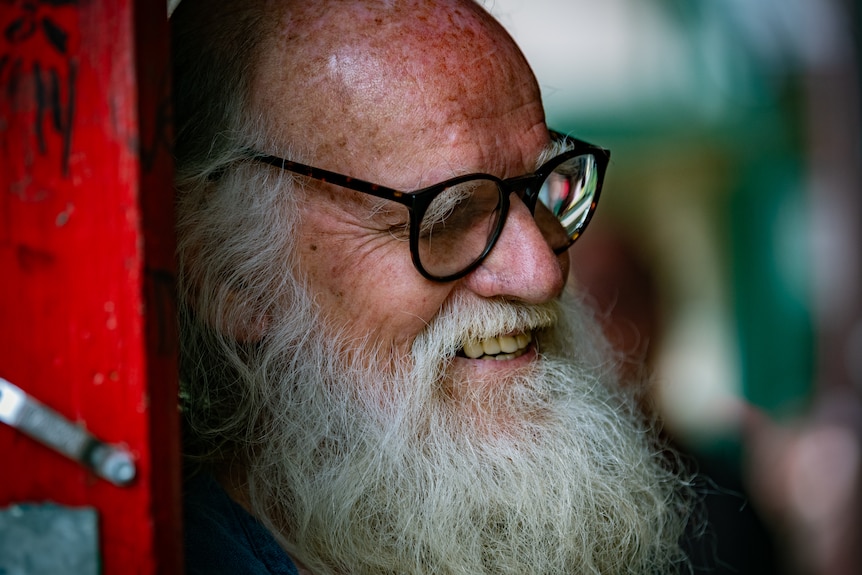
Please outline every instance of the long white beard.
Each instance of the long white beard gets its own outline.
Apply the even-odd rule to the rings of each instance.
[[[643,573],[670,573],[682,559],[678,544],[685,522],[684,483],[666,469],[629,402],[621,398],[599,330],[581,307],[531,307],[492,302],[475,305],[454,304],[443,311],[414,344],[411,358],[394,358],[385,369],[374,367],[388,350],[356,348],[326,329],[310,329],[306,341],[293,341],[269,374],[269,394],[248,480],[252,511],[274,531],[288,552],[316,574]],[[537,336],[541,359],[500,382],[452,382],[447,369],[465,335],[498,334],[555,320],[555,325]]]

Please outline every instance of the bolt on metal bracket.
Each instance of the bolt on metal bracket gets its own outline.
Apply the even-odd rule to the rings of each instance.
[[[71,459],[87,467],[106,480],[118,486],[125,486],[131,483],[137,472],[133,457],[126,449],[100,441],[82,427],[71,422],[60,414],[38,401],[18,387],[0,376],[0,422],[5,423]]]

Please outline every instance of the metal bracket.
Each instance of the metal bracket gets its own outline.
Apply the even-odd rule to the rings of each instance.
[[[7,575],[97,575],[101,573],[99,550],[99,523],[96,509],[89,507],[74,508],[52,504],[17,504],[0,510],[0,574]]]
[[[47,446],[94,471],[97,475],[118,486],[129,485],[136,475],[136,467],[132,456],[125,448],[107,444],[94,437],[82,427],[71,422],[60,414],[44,405],[10,382],[0,377],[0,422],[5,423]]]

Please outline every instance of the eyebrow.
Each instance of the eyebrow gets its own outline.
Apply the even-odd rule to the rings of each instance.
[[[534,166],[534,171],[538,169],[547,162],[555,157],[573,149],[576,145],[574,141],[567,137],[554,137],[555,132],[550,129],[551,139],[539,153]],[[372,216],[381,212],[388,211],[387,208],[391,202],[384,198],[376,198],[377,201],[373,201],[366,204],[371,208]],[[560,136],[565,136],[561,133]]]
[[[551,159],[568,151],[575,148],[575,143],[568,138],[559,138],[552,137],[550,141],[539,154],[535,163],[534,170],[538,170],[543,165]]]

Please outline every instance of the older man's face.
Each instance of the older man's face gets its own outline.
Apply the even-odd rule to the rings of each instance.
[[[237,472],[248,464],[237,488],[295,558],[320,573],[483,573],[660,572],[679,557],[677,541],[683,525],[677,478],[666,470],[626,399],[618,394],[610,355],[588,310],[562,297],[569,260],[553,253],[525,205],[513,196],[506,224],[493,250],[478,267],[454,283],[429,282],[414,268],[404,228],[409,223],[405,206],[298,176],[298,186],[283,186],[299,213],[284,267],[259,267],[236,285],[250,286],[268,271],[285,279],[280,301],[244,326],[228,325],[241,340],[241,352],[226,358],[241,377],[199,393],[224,393],[241,408],[222,417],[199,433],[222,434],[227,426],[238,439]],[[522,56],[505,32],[469,0],[338,1],[293,3],[275,17],[277,34],[264,36],[261,60],[252,77],[250,114],[265,120],[274,149],[260,150],[407,192],[463,174],[481,172],[505,179],[533,172],[550,143],[536,82]],[[249,194],[238,169],[230,193]],[[481,359],[466,344],[473,339],[486,356],[502,355],[501,360]],[[256,346],[245,346],[247,332],[262,336]],[[540,329],[541,357],[529,338]],[[218,404],[201,397],[202,412]],[[191,366],[209,366],[192,356]]]
[[[473,8],[413,7],[408,19],[394,8],[388,18],[376,18],[357,3],[357,7],[321,17],[313,7],[289,16],[291,33],[277,40],[259,73],[255,105],[274,121],[287,141],[302,143],[296,151],[314,165],[401,190],[414,190],[464,173],[483,172],[506,178],[532,172],[549,139],[536,81],[520,53],[499,28],[492,26]],[[514,198],[505,228],[493,251],[477,269],[459,281],[440,284],[424,279],[413,266],[405,235],[393,232],[407,223],[407,209],[393,202],[381,202],[357,192],[309,181],[304,191],[298,250],[300,266],[328,321],[394,352],[394,357],[406,355],[416,337],[450,298],[499,298],[529,303],[544,303],[560,295],[567,273],[568,257],[553,254],[524,204]],[[535,351],[528,346],[527,352],[505,362],[457,357],[451,368],[464,381],[477,374],[494,375],[534,361]]]

